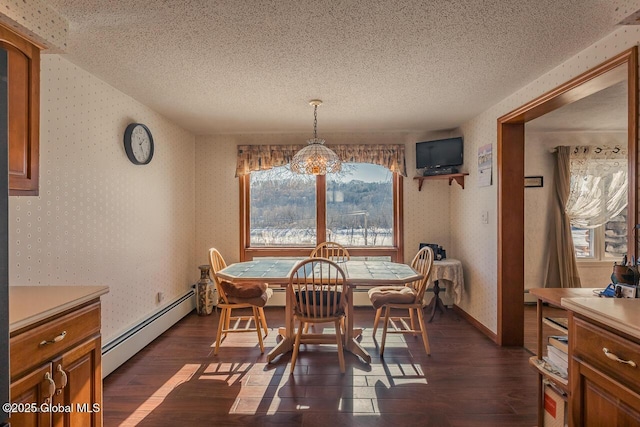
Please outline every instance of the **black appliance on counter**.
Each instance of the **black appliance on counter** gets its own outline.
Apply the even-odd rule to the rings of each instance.
[[[439,244],[424,243],[420,243],[419,249],[421,249],[426,246],[430,246],[433,251],[435,260],[441,260],[446,259],[446,250],[443,249],[443,247],[438,245]]]

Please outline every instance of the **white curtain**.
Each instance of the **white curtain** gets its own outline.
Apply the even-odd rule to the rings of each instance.
[[[577,146],[570,149],[570,170],[571,176],[569,196],[565,206],[565,212],[569,216],[572,227],[585,228],[595,228],[604,224],[621,213],[626,207],[628,202],[627,191],[627,152],[626,147],[616,146]]]

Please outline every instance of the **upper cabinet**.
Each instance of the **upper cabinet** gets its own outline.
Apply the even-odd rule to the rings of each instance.
[[[1,141],[9,147],[8,155],[9,173],[9,195],[38,195],[39,183],[39,148],[40,48],[13,32],[4,27],[0,26],[0,80],[1,108],[0,129],[8,129],[8,133],[0,132]]]

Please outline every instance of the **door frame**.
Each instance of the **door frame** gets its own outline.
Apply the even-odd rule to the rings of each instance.
[[[497,283],[498,287],[497,343],[502,346],[522,346],[524,341],[524,207],[525,123],[538,117],[604,89],[621,80],[621,73],[626,74],[628,85],[628,195],[629,199],[628,232],[628,257],[636,257],[635,226],[638,222],[637,201],[637,178],[638,86],[638,47],[634,46],[595,67],[501,117],[497,121],[497,137],[498,225]]]

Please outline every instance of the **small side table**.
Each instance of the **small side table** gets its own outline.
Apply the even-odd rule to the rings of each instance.
[[[464,285],[462,265],[460,260],[450,259],[438,260],[434,261],[427,288],[429,288],[431,283],[433,284],[433,291],[434,295],[426,308],[432,311],[428,322],[432,321],[437,310],[443,313],[447,308],[439,296],[440,290],[439,281],[446,281],[446,294],[453,299],[456,304],[459,303],[464,292]]]

